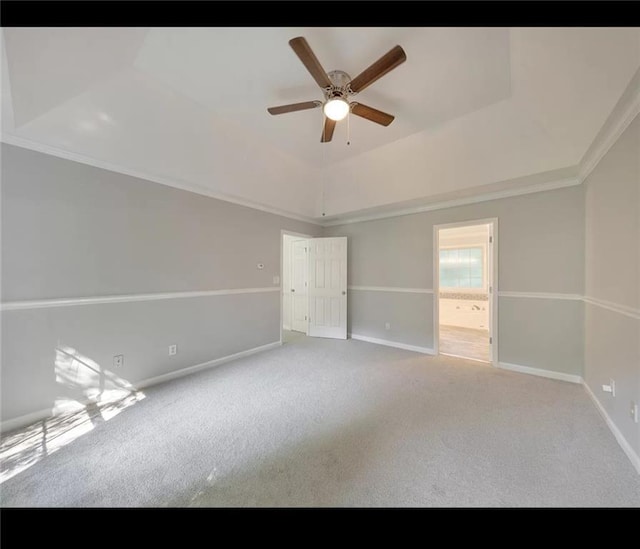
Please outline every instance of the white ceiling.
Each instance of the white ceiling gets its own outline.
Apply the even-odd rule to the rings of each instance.
[[[640,66],[640,30],[636,28],[313,28],[5,28],[3,33],[2,138],[170,184],[312,218],[324,213],[335,215],[459,192],[481,192],[493,183],[576,166]],[[320,145],[321,109],[270,116],[265,109],[270,106],[322,98],[320,90],[287,43],[294,36],[305,36],[326,71],[340,69],[354,76],[398,43],[404,48],[408,60],[358,95],[359,101],[397,116],[386,128],[355,116],[349,117],[350,145],[346,145],[347,121],[339,123],[331,143]]]

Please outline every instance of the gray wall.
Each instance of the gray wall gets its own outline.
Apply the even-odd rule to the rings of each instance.
[[[13,146],[2,144],[1,184],[2,302],[63,298],[274,287],[273,276],[280,273],[280,229],[319,235],[321,227]],[[133,383],[279,340],[279,291],[271,292],[21,310],[2,311],[1,417],[3,421],[46,409],[70,391],[55,379],[56,348],[66,345],[110,371],[114,354],[125,354],[124,367],[113,373]],[[177,343],[178,355],[169,357],[167,347]],[[255,266],[264,263],[263,271]]]
[[[272,286],[272,276],[279,273],[280,229],[319,234],[319,227],[170,187],[42,154],[2,143],[2,229],[5,236],[2,249],[2,301],[48,298]],[[264,271],[256,268],[257,262],[265,263]]]
[[[348,332],[355,334],[421,347],[429,349],[433,347],[433,295],[425,294],[354,290],[349,289],[348,294]],[[391,325],[389,331],[384,327],[387,322]]]
[[[640,116],[636,118],[586,179],[586,217],[585,294],[589,297],[621,306],[635,311],[636,315],[640,314]],[[631,420],[629,410],[632,399],[640,405],[640,319],[590,303],[585,303],[585,381],[637,455],[640,455],[640,426]],[[610,379],[615,379],[616,397],[602,392],[601,385],[609,383]]]
[[[324,236],[343,235],[349,236],[349,285],[433,289],[433,225],[498,217],[499,291],[582,294],[584,286],[584,191],[582,186],[572,187],[403,216],[336,226],[325,229]],[[544,299],[521,297],[501,297],[499,301],[499,361],[578,375],[583,371],[583,327],[581,302],[563,299]],[[356,334],[433,348],[432,296],[363,290],[351,290],[349,331]],[[400,330],[384,330],[389,314],[401,319]],[[377,308],[370,303],[384,300],[384,306]]]

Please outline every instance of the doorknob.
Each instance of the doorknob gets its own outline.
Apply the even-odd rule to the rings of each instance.
[[[295,288],[294,290],[292,287],[291,292],[295,292]]]
[[[342,295],[346,295],[346,291],[342,291]]]

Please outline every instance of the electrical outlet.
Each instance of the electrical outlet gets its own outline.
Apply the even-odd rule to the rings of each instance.
[[[638,408],[638,404],[633,401],[632,400],[630,407],[630,413],[632,420],[636,423],[640,422],[639,421]]]
[[[388,322],[385,323],[385,328],[386,330],[390,330],[391,326],[392,325]]]
[[[120,368],[123,366],[124,360],[124,356],[122,355],[115,355],[113,358],[113,364],[114,368]]]
[[[607,385],[602,384],[602,391],[611,393],[614,398],[615,396],[615,381],[612,379],[610,379],[610,383]]]
[[[170,356],[178,354],[177,353],[177,345],[174,344],[169,346],[169,354]]]

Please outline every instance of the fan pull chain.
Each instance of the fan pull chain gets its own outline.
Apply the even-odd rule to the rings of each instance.
[[[326,168],[326,143],[321,143],[322,155],[322,163],[323,175],[321,183],[322,195],[322,216],[325,216],[325,198],[326,176],[327,175]],[[325,132],[325,119],[324,114],[321,118],[323,140],[326,135]]]
[[[350,108],[347,114],[347,145],[350,145]]]

